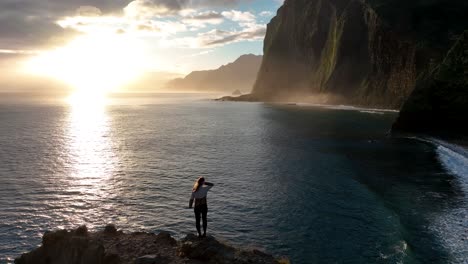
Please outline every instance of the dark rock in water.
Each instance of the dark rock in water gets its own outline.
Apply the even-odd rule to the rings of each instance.
[[[43,237],[42,246],[28,253],[24,254],[15,260],[15,264],[152,264],[215,263],[281,263],[270,255],[255,250],[251,251],[243,250],[218,242],[215,238],[211,237],[201,239],[189,234],[185,239],[179,242],[166,232],[156,234],[139,232],[126,234],[109,226],[102,232],[88,232],[86,227],[82,226],[75,230],[61,230],[53,232],[46,232]]]
[[[312,102],[334,104],[347,104],[383,108],[399,109],[413,90],[418,75],[428,68],[431,62],[439,62],[453,43],[453,37],[461,33],[468,24],[466,13],[468,9],[468,1],[458,0],[443,0],[421,1],[395,0],[287,0],[268,25],[264,45],[264,57],[252,94],[263,101],[308,100]]]
[[[231,96],[227,96],[217,99],[215,100],[217,101],[224,101],[243,102],[258,102],[262,100],[258,97],[252,94],[245,94],[247,95],[243,95],[236,97]]]
[[[464,139],[468,138],[468,31],[465,31],[460,38],[446,56],[443,62],[424,74],[419,78],[415,89],[408,100],[404,105],[397,120],[393,126],[392,130],[394,134],[400,132],[419,133],[447,138]]]

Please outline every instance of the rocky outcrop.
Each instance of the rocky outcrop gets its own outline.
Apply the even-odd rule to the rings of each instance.
[[[237,90],[233,91],[232,95],[234,96],[238,96],[242,95],[242,93],[239,89],[235,89]]]
[[[213,237],[199,238],[190,234],[180,241],[175,240],[170,234],[162,232],[158,234],[137,232],[128,234],[116,230],[115,227],[109,226],[102,232],[88,232],[84,226],[74,230],[62,230],[44,233],[42,246],[16,259],[14,264],[153,264],[158,263],[171,264],[194,263],[192,264],[211,263],[241,264],[254,263],[266,264],[275,263],[288,263],[287,260],[279,260],[270,255],[261,252],[257,250],[242,250],[220,242]]]
[[[214,70],[200,71],[195,71],[191,73],[184,78],[175,79],[167,83],[166,88],[170,90],[185,91],[208,92],[221,92],[230,94],[231,91],[238,90],[245,93],[249,92],[255,82],[260,65],[263,57],[250,54],[240,56],[237,60]]]
[[[262,101],[262,98],[255,96],[257,95],[251,94],[244,94],[246,95],[234,96],[225,96],[214,100],[217,101],[225,101],[242,102],[257,102]]]
[[[258,263],[256,264],[282,263],[288,263],[284,260],[280,261],[269,255],[255,249],[250,251],[240,250],[233,247],[217,241],[214,237],[210,236],[202,240],[193,235],[188,235],[182,240],[178,249],[178,255],[182,257],[186,257],[190,259],[194,259],[210,263],[241,264]]]
[[[311,101],[335,104],[347,104],[383,108],[399,108],[407,98],[414,88],[417,76],[425,70],[431,62],[437,62],[448,49],[454,35],[459,34],[468,23],[468,19],[465,13],[468,8],[468,2],[461,0],[434,0],[428,1],[378,0],[287,0],[268,25],[264,45],[264,58],[253,91],[253,96],[265,101],[274,100],[304,100],[306,96]]]
[[[403,107],[397,120],[392,129],[394,134],[403,133],[416,133],[453,139],[468,139],[468,31],[465,31],[460,38],[446,56],[442,63],[429,70],[419,78],[415,89]]]

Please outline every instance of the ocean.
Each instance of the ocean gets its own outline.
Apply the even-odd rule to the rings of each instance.
[[[90,230],[99,230],[111,222],[124,231],[171,232],[177,239],[195,231],[194,214],[188,206],[192,184],[200,175],[215,184],[208,196],[208,233],[235,245],[258,248],[278,256],[288,256],[292,263],[468,263],[468,159],[447,147],[410,138],[400,139],[388,137],[388,132],[398,113],[342,107],[253,103],[218,102],[191,96],[153,94],[130,99],[121,98],[106,106],[89,103],[71,106],[66,104],[44,104],[6,101],[0,103],[0,263],[12,263],[15,257],[40,245],[42,234],[47,230],[77,227],[85,223]]]

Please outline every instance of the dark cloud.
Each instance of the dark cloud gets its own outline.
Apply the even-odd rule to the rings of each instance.
[[[83,6],[92,6],[100,9],[104,13],[120,12],[131,0],[2,0],[0,3],[0,12],[15,12],[29,15],[56,17],[66,15],[72,15],[76,13],[76,10]]]
[[[171,14],[186,8],[197,8],[220,7],[233,6],[238,4],[241,2],[249,2],[252,0],[135,0],[130,4],[143,8],[148,9],[159,10],[168,14]]]
[[[69,15],[75,15],[80,9],[80,7],[87,6],[89,10],[94,7],[104,13],[121,12],[122,8],[128,4],[131,0],[26,0],[0,0],[0,49],[39,49],[53,45],[59,45],[64,43],[67,39],[79,33],[71,29],[63,29],[54,22],[61,17]]]
[[[56,21],[62,17],[86,13],[107,14],[122,13],[124,8],[131,2],[137,2],[149,7],[163,7],[170,11],[177,11],[188,8],[231,6],[235,5],[242,1],[247,2],[252,0],[137,0],[133,1],[129,0],[0,0],[0,49],[28,49],[32,50],[45,48],[56,45],[60,45],[72,37],[79,33],[71,29],[64,29],[57,25]],[[205,19],[221,19],[220,15],[213,12],[191,18],[200,20]]]
[[[47,17],[34,16],[30,17],[26,16],[21,16],[17,14],[5,14],[0,14],[0,49],[40,49],[52,45],[60,45],[70,37],[78,34],[79,33],[71,29],[64,29],[57,25]]]

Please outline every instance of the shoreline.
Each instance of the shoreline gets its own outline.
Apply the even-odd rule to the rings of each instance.
[[[319,107],[328,109],[339,110],[351,111],[370,112],[374,112],[393,113],[397,113],[401,112],[399,110],[380,108],[373,108],[369,107],[357,106],[341,104],[338,105],[328,104],[309,103],[305,102],[289,102],[285,103],[281,102],[278,102],[278,104],[285,105],[294,105],[302,107]]]
[[[226,96],[212,100],[220,102],[240,102],[255,103],[259,103],[295,106],[304,107],[320,107],[328,109],[338,110],[355,111],[367,111],[389,113],[398,113],[401,111],[396,109],[380,108],[368,106],[360,106],[348,104],[334,104],[318,103],[314,103],[306,101],[298,101],[294,100],[290,101],[269,101],[261,100],[250,94],[246,94],[238,97]]]
[[[456,175],[461,178],[464,183],[468,186],[468,141],[455,141],[445,140],[427,136],[417,135],[412,136],[411,135],[399,137],[401,138],[405,138],[422,142],[432,145],[437,153],[439,161],[440,161],[442,166],[449,172]]]
[[[442,147],[449,149],[454,152],[468,159],[468,141],[458,140],[446,140],[428,136],[420,135],[409,135],[405,136],[402,136],[402,138],[406,138],[415,140],[420,141],[431,144],[437,147],[441,146]]]

